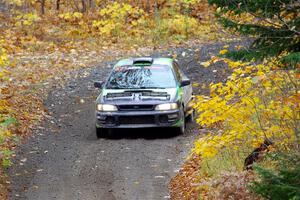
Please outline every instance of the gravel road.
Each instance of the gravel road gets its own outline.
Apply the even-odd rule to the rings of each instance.
[[[39,200],[57,199],[62,200],[141,200],[147,200],[166,199],[170,198],[167,189],[169,180],[178,170],[192,147],[194,140],[200,132],[195,124],[189,124],[187,133],[183,135],[175,135],[168,129],[141,129],[116,131],[113,138],[97,140],[95,135],[94,120],[94,101],[98,91],[93,86],[93,80],[103,80],[111,69],[113,63],[107,62],[91,68],[74,72],[74,78],[62,88],[56,89],[51,93],[45,103],[51,114],[45,121],[25,143],[18,148],[14,166],[8,172],[11,179],[11,186],[10,199]],[[161,55],[168,55],[178,54],[177,58],[192,81],[200,83],[200,87],[195,88],[196,93],[208,93],[207,89],[200,89],[203,83],[208,84],[213,81],[225,81],[229,72],[220,63],[208,68],[201,67],[198,62],[207,60],[211,54],[216,54],[222,48],[223,43],[190,48],[172,49]]]

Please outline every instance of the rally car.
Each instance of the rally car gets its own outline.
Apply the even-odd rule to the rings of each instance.
[[[141,58],[132,58],[120,60],[115,66],[105,82],[95,82],[94,86],[100,89],[100,93],[96,101],[96,134],[98,138],[105,137],[110,133],[112,129],[121,128],[140,128],[163,127],[174,127],[174,130],[181,134],[185,133],[186,121],[188,118],[193,119],[194,113],[192,104],[193,100],[193,95],[191,83],[189,79],[183,72],[176,61],[170,58],[161,58],[143,57]]]

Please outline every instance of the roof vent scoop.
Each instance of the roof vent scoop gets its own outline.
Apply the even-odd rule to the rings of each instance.
[[[153,58],[149,57],[144,57],[140,58],[134,58],[133,61],[133,65],[137,65],[142,64],[143,65],[144,64],[151,65],[153,62]]]

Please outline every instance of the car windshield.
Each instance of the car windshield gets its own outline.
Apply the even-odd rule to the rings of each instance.
[[[169,88],[176,87],[176,83],[171,67],[166,65],[139,66],[133,66],[121,66],[115,67],[111,75],[108,80],[106,87],[108,89],[138,89],[165,88]]]

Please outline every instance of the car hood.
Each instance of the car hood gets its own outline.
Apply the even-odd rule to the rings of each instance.
[[[168,88],[164,89],[137,89],[139,90],[133,89],[126,90],[120,89],[103,89],[97,100],[98,103],[105,103],[118,105],[125,104],[152,104],[157,103],[174,102],[177,98],[178,94],[178,88]]]

